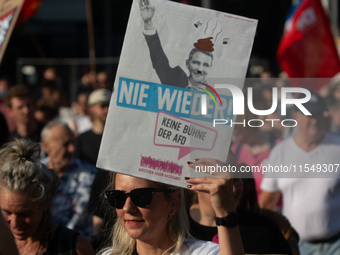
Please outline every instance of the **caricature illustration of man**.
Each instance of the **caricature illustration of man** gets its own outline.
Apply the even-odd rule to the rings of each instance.
[[[189,78],[181,67],[177,66],[173,68],[170,66],[169,61],[163,49],[157,32],[153,25],[152,19],[155,11],[155,7],[150,5],[149,0],[140,0],[139,4],[141,16],[144,23],[144,29],[143,33],[148,46],[153,67],[155,70],[162,84],[175,86],[185,88],[191,88],[204,87],[203,83],[207,83],[206,78],[212,66],[213,56],[211,52],[201,50],[194,48],[190,51],[188,59],[186,61],[186,66],[189,71]]]

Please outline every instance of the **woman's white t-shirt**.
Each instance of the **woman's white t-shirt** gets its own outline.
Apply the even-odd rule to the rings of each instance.
[[[185,239],[185,241],[182,247],[180,252],[175,254],[171,252],[171,255],[219,255],[220,253],[219,245],[215,243],[211,242],[202,241],[198,241],[190,239]],[[112,251],[112,249],[110,249],[103,253],[102,255],[110,255]]]

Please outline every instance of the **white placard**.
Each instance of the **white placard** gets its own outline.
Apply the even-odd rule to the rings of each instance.
[[[208,88],[217,83],[232,83],[242,89],[252,47],[257,24],[256,20],[163,0],[138,1],[133,2],[115,83],[98,159],[97,167],[179,186],[187,187],[183,177],[192,175],[186,162],[199,157],[209,157],[226,161],[233,129],[227,126],[213,127],[213,119],[234,119],[232,112],[232,98],[228,90],[216,93]],[[206,97],[207,114],[202,115],[202,101]]]

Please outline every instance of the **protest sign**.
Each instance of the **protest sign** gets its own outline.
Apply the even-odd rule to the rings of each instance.
[[[23,3],[23,0],[0,0],[0,63],[1,61],[3,56],[7,45],[19,14]]]
[[[179,186],[186,187],[184,176],[191,176],[186,162],[195,158],[204,157],[214,158],[222,161],[226,160],[232,134],[232,127],[213,127],[213,119],[234,119],[232,112],[232,99],[230,91],[214,90],[215,84],[230,83],[242,89],[257,24],[256,20],[196,7],[161,0],[147,1],[138,1],[134,0],[132,7],[116,77],[108,115],[98,158],[97,167]]]

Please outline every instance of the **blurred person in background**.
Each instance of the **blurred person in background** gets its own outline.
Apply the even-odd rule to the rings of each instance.
[[[89,200],[92,183],[97,172],[95,167],[79,159],[74,157],[75,147],[75,136],[66,124],[56,121],[52,121],[45,126],[42,132],[42,145],[48,157],[40,161],[46,165],[57,173],[60,179],[60,183],[53,201],[53,218],[56,223],[80,232],[84,236],[91,236],[93,231],[92,224],[92,217],[87,212],[87,205]]]
[[[59,87],[63,87],[64,88],[62,79],[58,76],[58,73],[57,68],[50,66],[45,69],[43,73],[43,82],[46,81],[54,81]]]
[[[72,103],[72,107],[73,109],[76,113],[76,115],[72,122],[71,130],[73,130],[77,136],[92,129],[93,124],[90,116],[89,115],[89,111],[88,100],[89,94],[86,92],[82,92],[84,93],[80,93],[77,97],[77,101]]]
[[[40,154],[40,147],[38,143],[34,143],[23,139],[15,139],[0,150],[0,163],[1,167],[0,176],[0,205],[3,216],[7,224],[15,239],[16,244],[20,254],[25,255],[39,255],[43,254],[48,255],[68,254],[89,255],[94,254],[90,243],[76,232],[56,224],[53,222],[51,210],[51,202],[58,186],[59,179],[56,173],[39,162],[37,158]],[[0,255],[11,243],[7,243],[5,248],[1,247]],[[0,243],[4,240],[0,238]]]
[[[88,98],[89,94],[85,92],[80,94],[79,94],[77,98],[77,101],[72,103],[72,107],[77,115],[78,116],[83,116],[88,114]]]
[[[11,84],[10,80],[6,77],[2,76],[2,78],[0,75],[0,111],[4,116],[6,120],[10,132],[11,132],[15,130],[15,122],[13,118],[12,118],[10,114],[9,109],[5,102],[6,95]]]
[[[42,98],[46,99],[47,100],[55,101],[55,99],[56,95],[54,95],[55,91],[57,91],[58,86],[54,80],[43,80],[41,87],[41,94]]]
[[[37,101],[34,114],[35,119],[39,122],[45,125],[46,124],[49,122],[58,118],[58,107],[55,103],[54,101],[48,100],[44,98],[41,98]]]
[[[18,138],[22,138],[29,139],[35,142],[40,142],[40,136],[43,125],[37,121],[34,117],[34,101],[33,96],[30,91],[28,87],[24,85],[18,85],[11,87],[6,95],[6,103],[9,108],[9,111],[16,124],[16,128],[11,134],[11,139]]]
[[[254,108],[261,110],[266,110],[271,108],[273,104],[273,89],[275,88],[277,89],[278,93],[276,94],[278,94],[277,101],[278,99],[276,111],[266,116],[260,116],[262,120],[267,119],[272,119],[279,120],[282,118],[281,113],[280,88],[276,88],[274,85],[270,83],[266,85],[262,86],[261,91],[262,91],[261,95],[257,95],[254,91],[254,97],[258,97],[257,98],[252,100],[259,104],[262,108]],[[280,138],[284,129],[282,125],[281,126],[280,121],[273,121],[275,122],[268,121],[264,121],[264,125],[260,128],[263,132],[265,132],[269,133],[271,137]],[[272,78],[270,82],[276,81]]]
[[[273,79],[272,78],[274,77],[272,72],[268,69],[264,69],[260,74],[259,76],[261,85],[264,86],[269,85],[272,81]]]
[[[71,102],[73,102],[77,101],[77,96],[82,93],[91,93],[95,87],[96,85],[96,74],[93,70],[92,72],[89,67],[85,67],[84,69],[83,67],[82,73],[83,73],[80,79],[76,83],[72,85],[71,95],[70,96]]]
[[[261,185],[262,193],[260,203],[261,207],[274,210],[282,192],[283,199],[283,214],[287,218],[298,233],[301,241],[299,245],[301,255],[331,255],[340,254],[340,219],[339,215],[340,209],[340,178],[303,178],[264,178]],[[340,137],[325,132],[326,122],[325,113],[327,109],[325,101],[316,93],[312,92],[311,100],[303,105],[312,115],[307,117],[296,107],[293,116],[298,123],[298,130],[295,136],[289,138],[274,147],[269,157],[263,164],[274,166],[303,165],[307,164],[311,166],[319,164],[332,165],[339,163],[340,147]],[[264,177],[269,176],[267,172]],[[305,96],[301,94],[301,99]]]
[[[9,80],[5,77],[0,77],[0,99],[2,103],[5,99],[6,94],[10,86],[10,84]]]
[[[44,70],[43,75],[43,79],[48,80],[50,80],[55,81],[57,78],[57,71],[55,67],[48,67]]]
[[[334,99],[328,101],[328,107],[331,120],[330,127],[330,132],[340,135],[340,100],[334,100]]]
[[[105,89],[113,91],[112,90],[113,82],[109,80],[109,75],[108,73],[104,71],[101,71],[97,73],[96,78],[96,88],[99,89]]]
[[[76,141],[76,149],[75,156],[96,166],[96,164],[102,137],[107,116],[111,97],[111,91],[106,89],[97,89],[90,94],[88,100],[89,112],[93,125],[92,129],[80,135],[79,136]],[[113,224],[112,220],[114,217],[108,203],[103,198],[101,195],[109,184],[109,172],[98,169],[98,172],[94,180],[91,190],[91,194],[88,209],[93,216],[93,231],[94,235],[103,234],[93,240],[98,244],[92,244],[96,248],[106,241],[109,236]],[[110,225],[106,225],[109,221]]]
[[[236,141],[232,144],[231,149],[235,155],[239,164],[243,163],[252,166],[260,166],[265,159],[268,158],[271,150],[279,141],[274,131],[274,128],[270,128],[269,130],[264,130],[263,127],[252,127],[247,124],[244,126],[242,125],[235,125],[234,132],[234,136]],[[268,109],[266,105],[260,92],[263,90],[256,91],[256,89],[253,94],[253,104],[255,109],[260,110]],[[259,116],[252,113],[245,104],[245,114],[238,116],[236,121],[239,123],[245,121],[246,124],[249,120],[256,119],[263,119],[263,117],[267,118],[267,116]],[[260,185],[261,183],[263,174],[260,172],[252,172],[255,179],[256,187],[256,191],[258,199],[260,199],[261,193]],[[257,121],[251,124],[255,126],[261,124],[261,123]],[[268,121],[263,121],[264,123]]]
[[[279,213],[268,209],[260,208],[256,194],[256,188],[254,179],[251,172],[242,174],[243,186],[243,190],[241,198],[239,203],[238,208],[250,211],[255,213],[269,218],[275,222],[278,226],[282,234],[287,241],[292,251],[293,255],[298,255],[300,254],[298,245],[299,241],[299,236],[286,217]],[[239,164],[243,167],[249,167],[245,164]]]
[[[76,150],[75,155],[76,157],[86,161],[93,165],[96,165],[98,155],[101,141],[108,112],[111,95],[111,91],[106,89],[96,89],[89,95],[88,100],[89,114],[93,124],[92,129],[82,134],[77,138],[76,143]]]
[[[328,104],[330,100],[331,101],[340,101],[340,74],[338,74],[332,78],[328,85],[323,86],[323,88],[328,88],[328,93],[326,99]]]
[[[66,94],[62,87],[57,85],[56,81],[52,80],[44,80],[41,88],[42,94],[42,98],[43,98],[48,101],[50,101],[54,103],[58,109],[58,119],[62,122],[66,123],[70,126],[72,126],[72,123],[73,119],[76,115],[72,108],[69,105],[68,98],[67,100]]]

